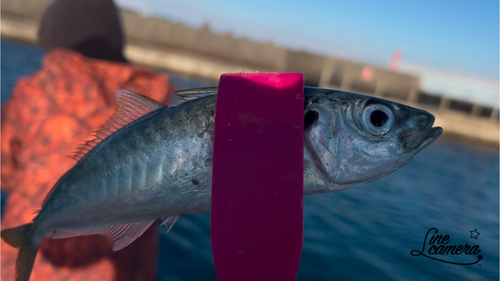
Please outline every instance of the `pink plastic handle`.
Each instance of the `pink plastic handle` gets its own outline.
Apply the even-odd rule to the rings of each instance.
[[[303,236],[303,138],[304,82],[303,75],[299,73],[237,73],[222,75],[220,79],[216,109],[213,166],[211,230],[212,249],[218,281],[251,280],[295,280],[301,255]]]

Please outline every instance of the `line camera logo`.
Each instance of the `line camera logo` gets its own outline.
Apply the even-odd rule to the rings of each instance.
[[[412,256],[419,256],[421,255],[430,259],[446,263],[460,265],[471,265],[476,264],[483,259],[483,256],[478,254],[481,252],[479,245],[470,245],[467,243],[464,245],[456,245],[450,244],[450,235],[438,235],[438,228],[432,228],[427,231],[424,239],[423,246],[421,251],[415,250],[410,251]],[[462,262],[465,260],[455,257],[460,255],[473,256],[473,260],[469,262]],[[470,232],[470,238],[477,240],[480,233],[475,229]]]

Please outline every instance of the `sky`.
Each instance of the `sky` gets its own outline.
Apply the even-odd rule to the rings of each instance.
[[[281,46],[349,59],[377,66],[388,67],[394,50],[398,49],[402,54],[401,62],[427,66],[437,69],[498,80],[499,72],[499,0],[464,1],[460,0],[407,1],[333,0],[321,1],[317,0],[301,1],[281,0],[277,1],[261,0],[246,1],[202,0],[115,0],[118,6],[136,10],[144,14],[163,18],[198,28],[208,23],[213,31],[223,33],[230,32],[238,36],[245,37],[262,42],[272,42]]]

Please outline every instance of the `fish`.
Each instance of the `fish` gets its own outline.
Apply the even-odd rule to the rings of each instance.
[[[113,250],[117,251],[127,246],[143,233],[159,218],[168,232],[181,214],[194,214],[210,211],[215,112],[217,97],[217,88],[204,88],[177,92],[180,101],[169,107],[139,94],[126,90],[116,92],[117,104],[115,112],[96,133],[93,140],[85,142],[73,156],[77,163],[59,179],[45,198],[41,209],[31,223],[1,231],[1,237],[12,246],[20,249],[16,262],[16,281],[29,280],[40,243],[45,236],[56,239],[85,235],[98,234],[107,236],[113,240]],[[443,130],[439,127],[433,127],[435,117],[426,111],[376,97],[328,89],[304,87],[304,194],[335,192],[378,179],[404,166],[411,158],[438,138]]]

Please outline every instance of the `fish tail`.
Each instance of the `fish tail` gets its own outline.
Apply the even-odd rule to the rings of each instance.
[[[16,281],[28,281],[30,277],[33,266],[35,261],[39,246],[39,244],[33,245],[31,239],[33,227],[33,223],[29,223],[18,227],[7,229],[1,231],[1,236],[5,242],[14,247],[20,248],[18,256],[16,262]]]
[[[29,224],[22,225],[17,227],[6,229],[1,231],[1,238],[3,238],[5,242],[12,246],[16,248],[20,248],[23,244],[27,237],[32,227],[33,223],[29,223]]]

